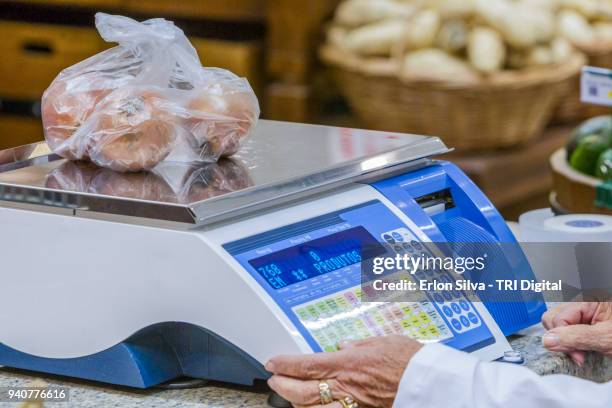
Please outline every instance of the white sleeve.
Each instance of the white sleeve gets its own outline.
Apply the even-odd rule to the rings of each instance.
[[[393,408],[436,408],[440,407],[449,408],[539,408],[549,406],[559,408],[593,408],[612,407],[612,382],[599,384],[582,379],[565,375],[551,375],[542,377],[524,367],[505,363],[484,362],[473,356],[439,344],[431,344],[425,346],[414,356],[403,374]]]

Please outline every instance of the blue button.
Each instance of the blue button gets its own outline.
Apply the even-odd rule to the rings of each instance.
[[[462,296],[461,292],[457,290],[452,291],[453,297],[457,298],[461,298]]]
[[[451,309],[447,306],[443,306],[442,309],[442,310],[447,317],[452,317],[453,313]]]
[[[412,239],[411,244],[415,249],[420,250],[421,250],[422,246],[421,243],[415,240],[413,240]]]
[[[397,232],[393,232],[392,235],[395,240],[402,243],[403,239],[402,235]]]
[[[403,248],[407,251],[411,253],[415,252],[414,251],[414,250],[410,244],[405,242],[403,243],[402,244]]]
[[[456,329],[454,330],[460,331],[462,328],[461,323],[456,319],[452,319],[451,322],[452,326]]]
[[[404,252],[403,248],[401,247],[403,246],[398,245],[394,245],[394,248],[396,252]]]
[[[434,300],[438,303],[444,303],[444,298],[438,293],[434,293],[433,296]]]
[[[460,317],[461,323],[464,325],[462,326],[468,327],[470,326],[470,322],[468,320],[466,316],[462,316]]]
[[[384,234],[383,237],[388,243],[393,244],[395,243],[395,240],[388,234]]]
[[[458,304],[456,303],[452,303],[451,305],[452,309],[455,313],[460,314],[461,312],[461,310]]]
[[[462,309],[466,311],[468,311],[470,308],[468,304],[465,300],[461,300],[459,303]]]
[[[450,293],[446,291],[445,291],[443,292],[442,293],[442,294],[446,301],[451,301],[452,299],[452,297]]]
[[[474,324],[477,324],[479,321],[478,317],[472,312],[471,312],[467,314],[470,321]]]

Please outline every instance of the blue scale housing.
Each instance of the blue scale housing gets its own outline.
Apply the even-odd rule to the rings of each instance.
[[[458,256],[466,256],[473,252],[482,253],[482,248],[487,248],[491,256],[484,271],[478,274],[465,274],[471,280],[488,284],[500,279],[534,280],[535,276],[515,237],[500,214],[477,186],[454,164],[447,162],[435,162],[435,164],[413,172],[371,184],[400,209],[436,243],[452,243],[452,251],[459,252]],[[514,292],[515,301],[493,290],[487,289],[484,303],[506,336],[540,322],[541,316],[547,309],[542,296],[536,295],[528,297],[521,296],[518,292]],[[417,198],[426,196],[446,190],[453,203],[452,207],[430,217],[417,201]]]
[[[85,379],[138,388],[147,388],[183,376],[250,385],[257,379],[265,379],[269,376],[260,364],[238,348],[205,329],[181,323],[169,322],[145,328],[116,346],[94,355],[71,359],[53,359],[37,357],[22,353],[0,344],[0,365]],[[515,238],[494,206],[464,173],[450,162],[435,162],[419,170],[370,184],[408,216],[433,242],[442,243],[448,242],[466,244],[452,249],[464,256],[475,250],[474,245],[486,245],[492,256],[484,273],[467,276],[472,280],[488,283],[500,279],[534,279],[534,275]],[[546,308],[542,297],[523,298],[519,297],[512,301],[496,301],[495,294],[487,293],[486,306],[504,334],[509,335],[539,322]],[[452,201],[452,205],[431,216],[421,206],[417,199],[443,191]],[[456,347],[463,349],[459,338]],[[514,248],[511,254],[508,248]]]

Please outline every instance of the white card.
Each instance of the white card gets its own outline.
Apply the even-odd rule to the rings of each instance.
[[[586,66],[582,68],[581,85],[581,102],[607,106],[612,106],[612,70],[596,67]]]

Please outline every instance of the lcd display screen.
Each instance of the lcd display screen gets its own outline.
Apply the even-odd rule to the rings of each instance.
[[[350,229],[284,249],[249,261],[250,265],[275,289],[280,289],[289,285],[332,272],[359,263],[364,259],[380,255],[386,252],[384,248],[364,227],[356,227]],[[365,247],[367,254],[363,251]]]

